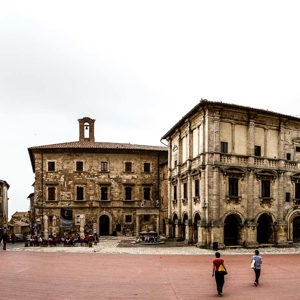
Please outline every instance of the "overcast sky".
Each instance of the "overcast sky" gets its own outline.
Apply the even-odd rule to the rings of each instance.
[[[294,116],[300,116],[300,53],[299,32],[300,28],[299,1],[233,1],[229,0],[213,1],[163,1],[98,0],[94,1],[60,1],[0,0],[0,118],[1,132],[0,179],[7,181],[9,185],[9,214],[29,209],[28,195],[33,192],[34,177],[27,148],[33,146],[78,140],[78,119],[87,116],[95,119],[95,141],[122,142],[151,145],[161,145],[160,138],[184,115],[198,103],[201,98],[264,109]]]

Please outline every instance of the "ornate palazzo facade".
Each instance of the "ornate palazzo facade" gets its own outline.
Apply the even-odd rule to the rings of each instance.
[[[300,119],[268,111],[224,103],[202,100],[167,132],[161,139],[168,142],[169,201],[168,205],[167,236],[185,240],[191,243],[197,243],[199,247],[215,247],[217,242],[219,247],[240,245],[250,247],[265,244],[287,245],[289,243],[300,241]]]
[[[165,227],[163,222],[167,215],[167,147],[135,145],[129,144],[95,142],[94,133],[94,120],[89,118],[79,119],[79,141],[66,143],[33,147],[28,149],[35,178],[34,187],[34,193],[31,197],[31,210],[35,233],[42,233],[46,240],[50,234],[57,235],[66,235],[79,234],[83,236],[87,234],[110,235],[119,235],[123,234],[134,235],[143,230],[154,230],[162,234]]]

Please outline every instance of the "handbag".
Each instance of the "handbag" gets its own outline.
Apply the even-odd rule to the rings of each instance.
[[[228,274],[227,271],[223,265],[224,264],[221,264],[218,269],[218,272],[222,273],[223,275],[227,275]]]
[[[251,264],[251,268],[254,269],[255,267],[255,261],[256,260],[252,259]]]

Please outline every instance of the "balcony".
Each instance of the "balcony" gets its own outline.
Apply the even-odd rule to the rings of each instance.
[[[261,197],[260,200],[260,205],[263,206],[271,207],[272,203],[274,199],[271,197]]]
[[[187,205],[188,200],[186,198],[182,198],[182,203],[183,205]]]
[[[228,195],[227,194],[226,199],[227,204],[239,204],[241,203],[242,197],[240,196],[232,195]]]
[[[199,196],[195,196],[194,198],[193,196],[193,200],[194,204],[200,203],[200,197]]]

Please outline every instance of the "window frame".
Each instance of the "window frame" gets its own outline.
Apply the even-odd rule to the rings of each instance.
[[[257,145],[255,145],[254,148],[254,156],[259,157],[263,156],[261,154],[261,146]]]
[[[109,166],[108,161],[101,161],[100,164],[100,172],[109,172]]]
[[[132,201],[133,199],[133,187],[131,186],[125,186],[124,189],[124,200],[127,201]],[[128,192],[129,194],[130,192],[130,197],[127,196],[129,196]]]
[[[133,221],[133,216],[128,214],[125,214],[124,217],[124,223],[129,224],[131,224]],[[130,218],[130,220],[127,220],[127,218]]]
[[[57,190],[55,186],[48,186],[47,189],[47,200],[50,201],[57,201],[57,194],[56,190]],[[50,197],[53,196],[55,197]],[[52,198],[54,199],[51,199]]]
[[[297,203],[300,202],[300,182],[295,182],[295,200]]]
[[[173,188],[173,200],[176,201],[177,201],[177,185],[174,185]]]
[[[270,199],[271,197],[271,180],[267,179],[262,179],[261,182],[261,198],[264,199]]]
[[[84,201],[85,199],[85,187],[80,185],[77,185],[76,188],[76,201]],[[81,196],[83,197],[78,197]],[[81,198],[83,199],[78,199]]]
[[[133,171],[133,162],[131,161],[125,161],[124,164],[124,172],[128,173],[132,173]]]
[[[228,197],[231,199],[238,199],[239,197],[239,178],[235,177],[228,177]]]
[[[183,191],[183,199],[188,199],[188,183],[187,182],[183,182],[183,187],[182,185]]]
[[[50,172],[55,172],[56,170],[56,162],[51,160],[52,161],[47,161],[47,171]]]
[[[151,163],[149,162],[144,162],[144,169],[143,167],[144,173],[150,173],[151,171]]]
[[[84,162],[82,160],[78,160],[77,162],[76,160],[75,166],[76,172],[83,172],[84,170]]]
[[[230,153],[228,151],[228,143],[229,142],[221,141],[220,147],[220,151],[222,154],[226,154]]]
[[[200,179],[195,179],[194,182],[194,197],[200,198]]]
[[[143,187],[143,200],[148,201],[152,200],[151,199],[151,187]]]
[[[100,200],[103,201],[109,201],[109,186],[102,185],[101,187],[100,185]],[[105,196],[103,198],[103,195],[107,195]]]

